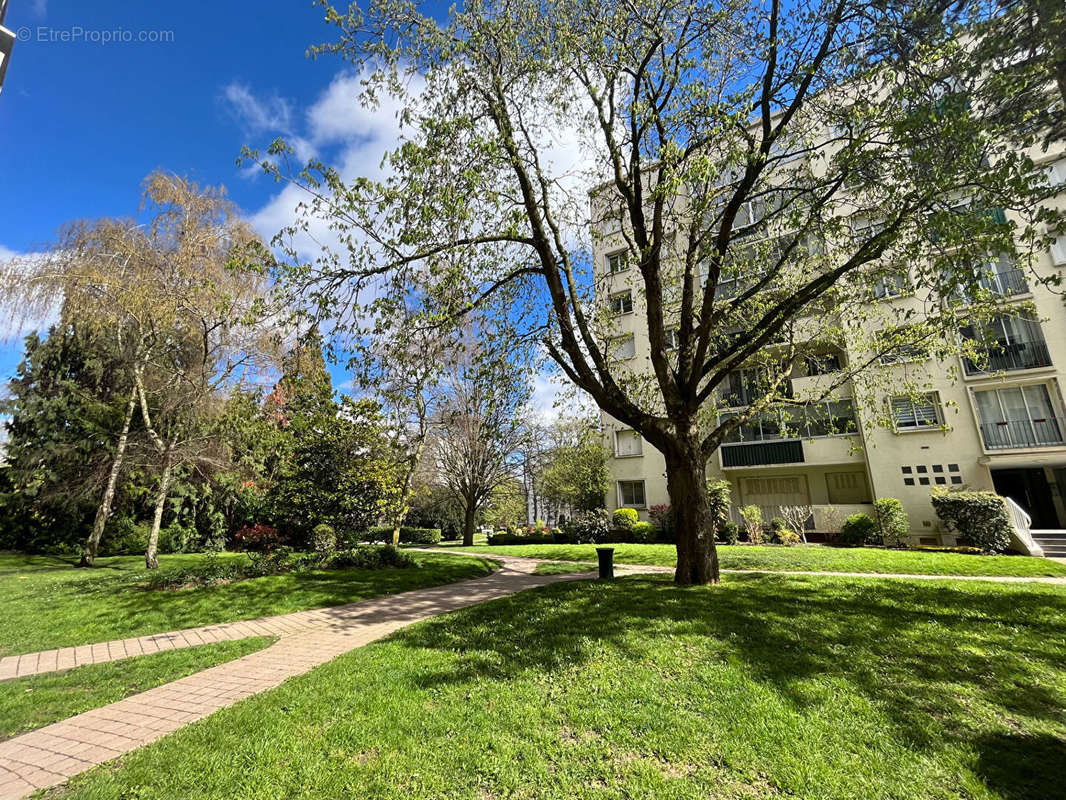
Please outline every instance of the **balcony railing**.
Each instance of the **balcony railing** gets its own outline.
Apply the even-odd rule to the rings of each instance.
[[[981,286],[996,294],[1006,296],[1029,293],[1029,288],[1024,271],[1020,269],[1012,269],[1001,272],[983,274],[980,279]]]
[[[1063,422],[1055,417],[1029,420],[1012,420],[987,423],[980,426],[982,439],[987,450],[1046,447],[1057,446],[1066,443],[1063,436]]]
[[[1051,366],[1052,364],[1048,347],[1044,341],[1017,341],[1001,346],[989,354],[980,366],[968,359],[964,359],[965,373],[971,375],[993,372],[1032,369]]]

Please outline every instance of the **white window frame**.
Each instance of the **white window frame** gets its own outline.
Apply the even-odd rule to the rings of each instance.
[[[629,480],[616,480],[617,508],[628,508],[643,509],[647,508],[646,481],[642,479],[633,479]],[[627,484],[640,485],[643,498],[643,502],[629,504],[624,502],[622,485]]]
[[[611,358],[618,361],[625,361],[630,360],[636,357],[635,334],[626,334],[617,337],[609,341],[608,346],[608,351]],[[617,353],[617,349],[627,343],[631,344],[632,349],[632,353],[628,355],[622,356]]]
[[[630,458],[641,457],[643,454],[643,440],[639,433],[633,429],[614,430],[614,458]],[[620,452],[619,443],[619,434],[633,434],[637,445],[637,452],[625,453]]]
[[[629,256],[628,250],[622,250],[610,253],[605,256],[606,270],[609,275],[614,275],[624,273],[630,269]],[[612,268],[612,264],[616,262],[622,265],[619,269]]]
[[[632,290],[627,290],[622,292],[612,293],[609,297],[609,303],[611,312],[616,316],[621,316],[633,313],[634,309],[633,304]],[[615,307],[616,300],[619,301],[618,308]],[[624,308],[628,303],[628,309]]]
[[[891,299],[900,297],[910,292],[910,281],[908,272],[905,268],[880,275],[873,280],[873,296],[877,299]]]
[[[669,352],[679,349],[679,328],[666,328],[664,332],[666,341],[665,346],[665,350]]]
[[[1053,243],[1050,251],[1053,263],[1057,266],[1066,265],[1066,235],[1058,237]]]
[[[914,397],[910,395],[898,395],[889,397],[888,402],[894,430],[901,433],[919,432],[940,429],[943,425],[943,417],[938,392],[929,392],[921,394],[928,399],[933,411],[934,422],[921,425],[918,421],[917,407],[914,402]],[[910,405],[911,417],[915,424],[902,426],[896,413],[896,402],[900,400],[907,401]]]

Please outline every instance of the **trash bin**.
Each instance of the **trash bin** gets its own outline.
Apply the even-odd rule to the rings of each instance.
[[[613,579],[614,575],[613,560],[614,548],[608,547],[598,547],[596,550],[598,556],[599,568],[599,579]]]

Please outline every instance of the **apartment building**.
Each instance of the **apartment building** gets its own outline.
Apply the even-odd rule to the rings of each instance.
[[[902,358],[887,367],[904,372],[922,371],[927,392],[894,394],[890,382],[876,389],[876,397],[860,402],[847,382],[807,419],[784,421],[772,410],[742,426],[719,449],[708,465],[708,477],[726,479],[732,484],[734,507],[751,504],[763,507],[764,520],[777,515],[781,505],[810,505],[813,509],[810,531],[832,533],[851,512],[872,513],[875,498],[900,498],[909,517],[913,544],[953,544],[955,538],[941,527],[929,499],[937,486],[991,490],[1011,498],[1030,515],[1032,529],[1066,529],[1066,310],[1061,292],[1033,280],[1031,271],[1001,257],[982,267],[980,284],[995,295],[998,305],[988,338],[971,326],[961,328],[959,336],[1000,343],[983,360]],[[650,370],[648,333],[639,290],[627,267],[621,233],[602,232],[595,246],[598,291],[606,293],[617,333],[616,357],[627,360],[635,371]],[[645,520],[650,507],[668,503],[663,456],[632,430],[605,414],[602,422],[611,458],[612,487],[607,506],[636,508]],[[790,382],[797,395],[858,357],[848,341],[794,364]],[[915,302],[908,268],[901,266],[897,275],[879,279],[874,291],[878,303],[905,305]],[[739,370],[720,391],[719,416],[742,411],[749,399],[744,373]],[[1037,155],[1053,185],[1064,187],[1057,200],[1066,208],[1066,150]],[[1059,239],[1034,265],[1037,275],[1066,275],[1066,238]],[[733,287],[721,282],[717,290],[727,298]]]

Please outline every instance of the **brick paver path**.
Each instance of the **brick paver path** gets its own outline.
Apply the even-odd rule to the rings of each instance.
[[[594,573],[559,575],[531,575],[538,561],[492,555],[504,568],[488,576],[439,587],[423,589],[343,606],[220,625],[16,657],[13,672],[10,658],[3,661],[6,677],[33,674],[208,642],[262,635],[280,635],[279,641],[260,651],[0,743],[0,800],[14,800],[46,787],[55,786],[92,767],[115,758],[252,695],[274,688],[290,677],[299,675],[348,651],[385,636],[416,621],[555,582],[592,577]]]

